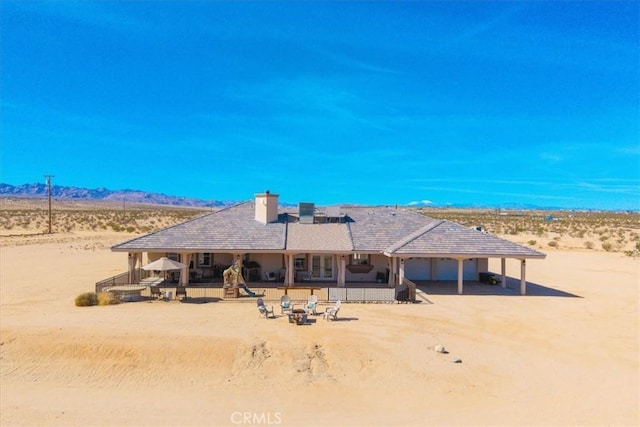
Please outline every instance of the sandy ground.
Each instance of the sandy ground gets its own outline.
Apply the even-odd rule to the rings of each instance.
[[[529,260],[526,275],[533,295],[519,296],[515,279],[511,291],[458,296],[452,283],[450,292],[432,292],[421,304],[344,304],[341,310],[342,321],[326,322],[320,317],[309,326],[293,326],[284,318],[260,319],[254,304],[224,302],[200,304],[153,301],[101,307],[76,308],[72,302],[77,294],[92,290],[95,282],[126,270],[126,255],[109,252],[108,247],[122,237],[86,235],[68,239],[4,240],[0,249],[0,420],[2,425],[206,426],[261,425],[302,426],[447,425],[612,425],[639,426],[639,260],[619,254],[590,251],[548,251],[547,260]],[[508,275],[519,277],[519,262],[508,260]],[[436,344],[444,344],[448,354],[434,352]],[[491,262],[493,271],[500,271],[499,260]]]

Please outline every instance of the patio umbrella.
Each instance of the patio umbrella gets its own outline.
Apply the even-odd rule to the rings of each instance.
[[[166,257],[161,257],[161,258],[146,265],[141,268],[148,271],[152,270],[155,271],[160,271],[179,270],[185,267],[185,264],[172,260]]]

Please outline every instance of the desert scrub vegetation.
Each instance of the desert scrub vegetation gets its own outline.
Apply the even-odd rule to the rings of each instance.
[[[100,232],[105,231],[116,232],[126,234],[143,234],[179,223],[211,211],[202,209],[134,204],[127,204],[124,209],[121,203],[112,203],[63,201],[65,202],[54,202],[52,212],[52,232],[57,233],[70,233],[86,231]],[[0,228],[4,235],[12,235],[42,233],[48,233],[49,216],[48,207],[41,199],[27,199],[17,204],[5,203],[5,199],[0,199]]]
[[[101,292],[97,293],[93,292],[87,292],[79,295],[75,298],[75,305],[80,307],[89,306],[93,306],[97,305],[101,306],[110,305],[115,305],[121,303],[117,296],[110,292]]]
[[[640,242],[637,242],[632,250],[625,251],[625,254],[628,256],[636,258],[640,256]]]
[[[640,212],[588,211],[508,210],[482,209],[463,209],[421,208],[417,210],[427,216],[437,219],[449,220],[470,227],[482,226],[487,232],[524,244],[541,248],[548,247],[560,247],[561,238],[563,248],[580,248],[604,250],[614,252],[624,252],[633,251],[635,243],[640,241]],[[599,241],[600,245],[596,248],[594,240]]]
[[[75,299],[75,305],[79,307],[92,306],[96,305],[98,304],[98,300],[97,295],[95,292],[88,292],[78,295]]]
[[[115,305],[120,303],[120,301],[113,293],[109,292],[101,292],[97,294],[97,305]]]

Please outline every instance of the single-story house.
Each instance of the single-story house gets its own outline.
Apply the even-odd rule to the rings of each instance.
[[[526,259],[545,259],[545,254],[487,233],[449,221],[433,219],[411,209],[383,206],[332,206],[321,208],[311,203],[301,203],[296,207],[289,208],[279,205],[278,196],[267,191],[256,195],[254,199],[201,216],[115,245],[111,251],[128,253],[127,283],[138,283],[141,278],[144,253],[147,263],[166,256],[185,264],[179,275],[179,284],[185,286],[192,281],[218,281],[224,269],[237,262],[241,264],[246,281],[274,281],[285,287],[304,286],[305,281],[339,289],[361,286],[366,283],[379,287],[392,288],[411,280],[457,281],[458,293],[463,294],[463,281],[478,281],[481,275],[488,272],[488,258],[500,258],[502,262],[502,286],[506,283],[506,259],[515,259],[521,262],[521,294],[526,292]]]

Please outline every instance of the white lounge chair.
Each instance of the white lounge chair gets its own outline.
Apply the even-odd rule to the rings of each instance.
[[[305,306],[304,307],[305,309],[308,313],[317,314],[316,308],[317,308],[318,301],[318,297],[316,295],[312,295],[310,296],[309,296],[308,300]]]
[[[283,295],[280,300],[281,314],[290,313],[293,307],[292,306],[290,299],[287,295]]]
[[[323,316],[327,322],[330,318],[333,320],[337,320],[337,315],[340,309],[341,303],[340,299],[339,301],[338,299],[333,307],[327,307],[324,312]]]

